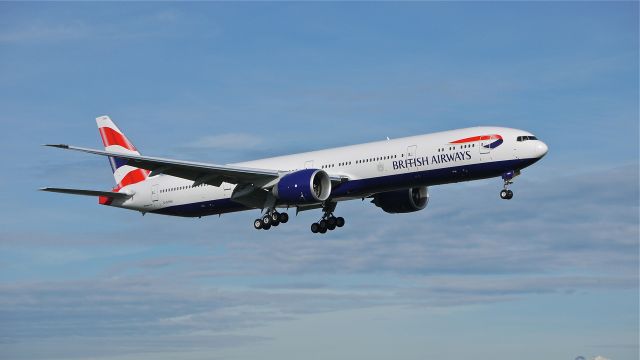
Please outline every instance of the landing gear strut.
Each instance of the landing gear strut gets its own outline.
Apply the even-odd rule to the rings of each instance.
[[[513,184],[513,181],[512,181],[514,177],[519,175],[521,171],[515,170],[517,171],[511,171],[507,172],[502,175],[502,178],[504,182],[503,186],[503,190],[500,191],[500,197],[503,199],[508,200],[513,198],[513,191],[512,191],[508,189],[509,185]]]
[[[254,228],[257,229],[269,230],[273,226],[277,226],[282,223],[283,224],[289,221],[289,217],[287,213],[280,213],[273,209],[269,209],[262,218],[257,218],[259,219],[254,220]]]
[[[328,230],[330,231],[336,229],[336,227],[342,227],[346,224],[344,218],[340,217],[335,217],[333,213],[335,210],[337,203],[333,202],[329,202],[323,206],[323,215],[320,221],[316,222],[311,225],[311,231],[314,233],[320,233],[325,234]]]

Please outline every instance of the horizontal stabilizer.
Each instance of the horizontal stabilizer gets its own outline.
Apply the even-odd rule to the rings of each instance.
[[[56,188],[47,187],[39,189],[42,191],[54,192],[59,193],[79,195],[92,196],[102,196],[117,199],[119,198],[122,199],[131,197],[132,196],[124,193],[113,192],[109,191],[87,190],[78,189]]]

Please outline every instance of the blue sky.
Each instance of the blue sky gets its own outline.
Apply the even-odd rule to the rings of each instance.
[[[154,359],[171,358],[194,359],[390,359],[573,359],[580,355],[621,360],[638,358],[639,177],[638,2],[406,3],[0,3],[0,120],[5,129],[0,146],[5,157],[0,204],[0,356],[5,359]],[[502,125],[530,130],[550,146],[550,154],[516,180],[514,201],[503,202],[498,197],[499,179],[430,188],[431,202],[424,212],[387,216],[367,201],[339,204],[338,213],[347,219],[346,227],[321,238],[311,235],[307,227],[319,214],[303,213],[275,231],[257,232],[250,225],[257,211],[196,220],[147,215],[98,206],[93,199],[41,193],[34,189],[51,186],[110,189],[114,182],[105,159],[40,147],[54,141],[99,148],[94,117],[109,114],[144,154],[220,163],[476,125]]]

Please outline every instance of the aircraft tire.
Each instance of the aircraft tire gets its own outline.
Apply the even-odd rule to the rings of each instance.
[[[279,214],[279,222],[284,224],[288,222],[289,218],[288,214],[283,212]]]
[[[343,217],[337,217],[336,220],[336,226],[339,227],[343,227],[345,225],[345,221]]]
[[[500,191],[500,195],[501,199],[508,199],[508,191],[506,189],[502,189],[504,190]]]
[[[257,230],[261,229],[263,226],[264,225],[261,219],[255,219],[253,225],[254,223],[254,228]]]
[[[317,223],[313,223],[311,226],[311,232],[314,233],[318,233],[320,229],[320,225]]]

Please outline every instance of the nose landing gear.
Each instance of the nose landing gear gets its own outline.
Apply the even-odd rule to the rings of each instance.
[[[502,175],[502,178],[504,182],[503,186],[503,190],[500,191],[500,195],[501,199],[503,199],[508,200],[513,198],[513,191],[512,191],[508,189],[509,185],[513,184],[513,178],[519,175],[521,171],[517,170],[515,171],[511,171],[507,172]]]

